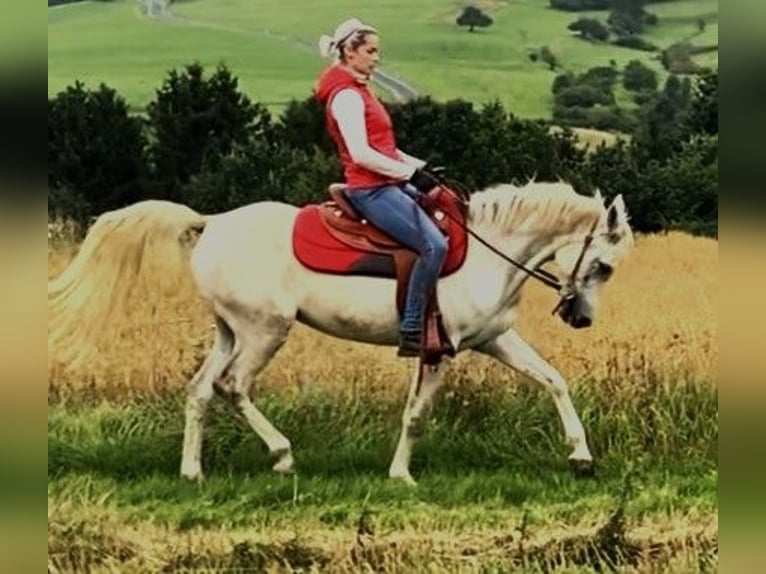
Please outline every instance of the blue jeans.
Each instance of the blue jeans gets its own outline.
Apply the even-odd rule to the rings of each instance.
[[[425,310],[429,296],[434,289],[447,254],[448,247],[446,238],[414,199],[420,192],[408,184],[402,186],[390,185],[381,187],[349,190],[345,194],[351,204],[368,221],[419,255],[413,267],[409,283],[400,329],[411,332],[422,330]]]

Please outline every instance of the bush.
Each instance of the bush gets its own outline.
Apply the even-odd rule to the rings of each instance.
[[[658,47],[646,40],[638,36],[620,36],[611,42],[615,45],[622,47],[644,51],[651,52],[658,51]]]
[[[633,93],[633,97],[632,98],[636,105],[640,108],[650,105],[652,101],[654,101],[657,96],[657,92],[651,91],[638,91]]]
[[[616,106],[606,106],[598,105],[591,107],[566,107],[558,106],[554,108],[553,118],[556,122],[565,125],[623,132],[629,132],[635,127],[635,118]]]
[[[586,84],[592,86],[604,92],[611,92],[619,73],[615,68],[608,66],[600,66],[589,69],[579,77],[579,83]]]
[[[608,40],[610,34],[608,29],[602,22],[597,19],[591,18],[580,18],[568,26],[569,31],[579,32],[581,37],[599,41],[604,41]]]
[[[552,92],[556,94],[565,89],[572,87],[576,83],[576,79],[574,75],[570,72],[565,72],[567,73],[557,75],[552,85]]]
[[[564,88],[555,94],[555,107],[579,107],[586,108],[594,106],[598,104],[605,105],[611,105],[615,101],[614,96],[611,92],[607,92],[595,86],[584,84],[579,84],[566,88]]]
[[[627,64],[623,73],[623,85],[628,90],[637,92],[642,91],[652,92],[656,90],[658,85],[657,75],[655,71],[645,65],[637,60],[633,60]]]
[[[590,69],[576,77],[569,73],[557,76],[553,83],[554,103],[553,117],[559,124],[600,129],[611,129],[623,131],[631,130],[635,118],[617,107],[613,89],[617,77],[619,73],[614,66],[598,66]]]

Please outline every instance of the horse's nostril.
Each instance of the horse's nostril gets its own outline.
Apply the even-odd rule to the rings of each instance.
[[[582,315],[575,318],[572,322],[572,326],[576,328],[585,328],[590,327],[592,323],[592,318]]]

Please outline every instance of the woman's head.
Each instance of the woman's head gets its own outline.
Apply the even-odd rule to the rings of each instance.
[[[333,36],[324,36],[320,39],[319,44],[322,55],[326,57],[333,55],[340,61],[362,75],[370,75],[379,60],[379,40],[377,30],[371,26],[364,24],[357,19],[349,19],[340,24],[336,29]]]

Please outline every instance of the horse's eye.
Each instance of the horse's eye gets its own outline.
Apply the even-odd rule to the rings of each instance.
[[[603,262],[597,261],[595,268],[595,273],[601,280],[605,281],[609,279],[613,273],[614,270],[612,266]]]
[[[583,280],[587,282],[593,280],[604,282],[609,279],[613,272],[613,267],[610,265],[595,259],[591,264],[587,273]]]

